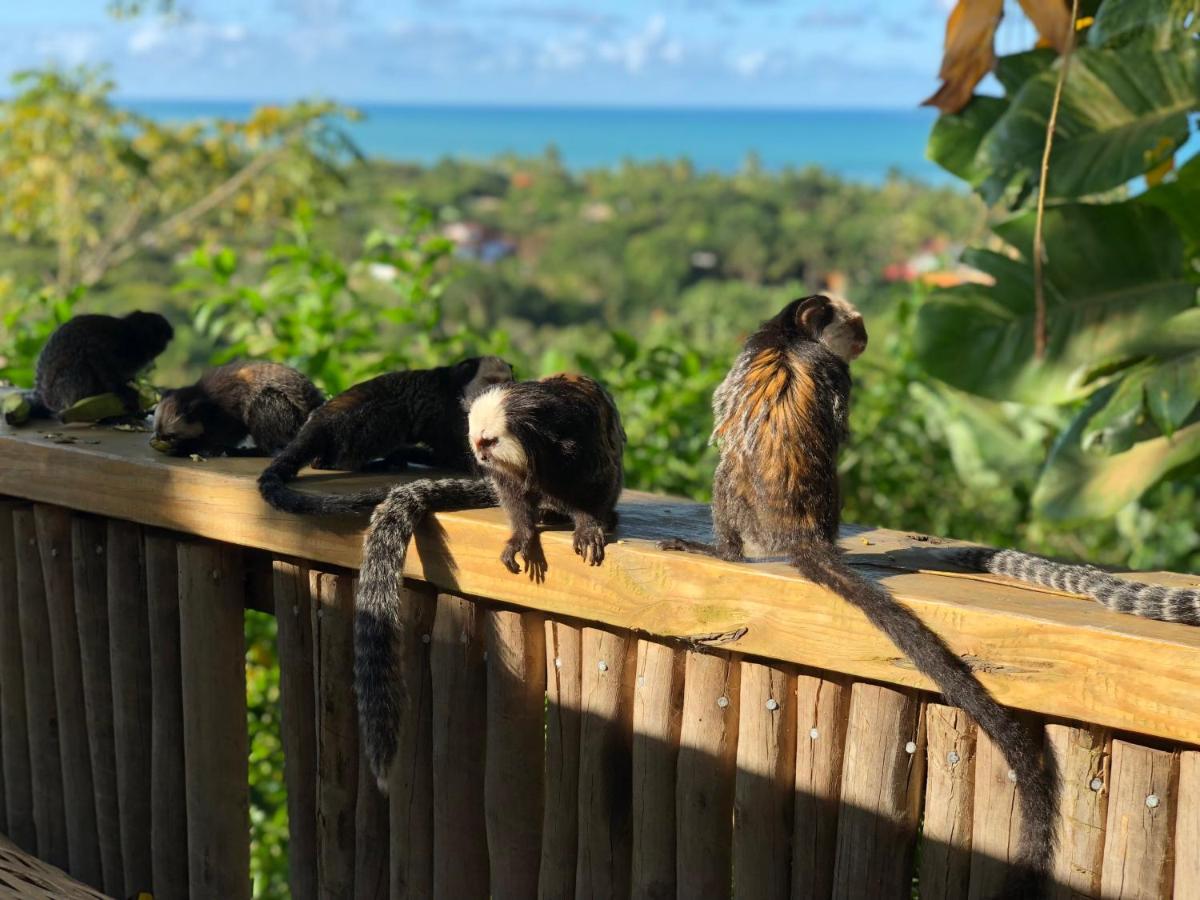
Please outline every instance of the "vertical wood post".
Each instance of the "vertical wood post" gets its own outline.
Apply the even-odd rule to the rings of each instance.
[[[189,894],[195,898],[221,897],[225,900],[248,900],[250,894],[249,855],[248,736],[247,732],[243,579],[239,550],[225,545],[186,542],[178,545],[183,712],[186,770]]]
[[[107,578],[114,731],[125,889],[126,894],[152,890],[151,830],[152,826],[151,793],[146,782],[152,767],[152,669],[141,526],[125,521],[109,520],[107,536]]]
[[[145,556],[149,630],[151,647],[152,693],[151,817],[153,825],[151,837],[152,867],[155,900],[186,900],[189,892],[187,826],[186,803],[185,751],[183,726],[178,545],[174,536],[164,532],[147,531],[145,535]]]
[[[289,822],[289,886],[294,900],[317,900],[316,730],[314,657],[308,571],[304,566],[277,559],[273,564],[273,590],[277,630],[277,648],[280,670],[281,743],[283,751]]]
[[[576,627],[548,620],[545,624],[546,636],[545,642],[548,702],[543,841],[540,866],[539,897],[543,900],[568,900],[575,896],[575,875],[577,862],[581,668],[581,633]]]
[[[1200,900],[1200,751],[1191,751],[1181,754],[1178,802],[1175,842],[1175,862],[1174,885],[1177,900]]]
[[[1058,847],[1051,873],[1050,891],[1055,900],[1073,900],[1100,895],[1109,791],[1110,733],[1100,726],[1079,727],[1051,724],[1046,726],[1047,751],[1056,759],[1060,782]]]
[[[353,576],[310,571],[310,592],[313,599],[312,628],[315,655],[317,848],[318,885],[320,896],[332,899],[351,895],[354,885],[356,805],[359,752],[356,710],[353,698],[353,627],[354,581]]]
[[[33,800],[33,813],[37,839],[37,855],[43,860],[63,869],[69,867],[67,831],[63,789],[59,726],[54,685],[53,660],[49,618],[33,513],[32,508],[17,508],[13,513],[20,611],[20,620]]]
[[[795,676],[790,672],[755,663],[742,662],[741,670],[740,715],[738,738],[733,847],[734,896],[751,900],[759,898],[788,898],[791,886],[791,854],[796,742]]]
[[[355,849],[354,900],[389,900],[389,857],[390,847],[388,798],[381,792],[365,756],[360,755],[358,766],[358,785],[355,809]]]
[[[977,732],[977,748],[973,810],[971,870],[969,900],[987,900],[997,895],[1005,885],[1012,863],[1016,862],[1021,824],[1021,811],[1014,778],[1007,763],[999,749],[983,731]]]
[[[685,666],[684,695],[679,752],[677,762],[676,813],[677,843],[677,889],[680,896],[697,897],[724,896],[732,888],[731,845],[740,688],[740,667],[738,661],[720,653],[687,652]]]
[[[797,745],[795,783],[792,874],[792,897],[828,900],[832,895],[844,749],[851,692],[847,682],[801,674],[797,679]]]
[[[544,616],[496,609],[482,611],[486,651],[487,726],[485,777],[485,809],[490,867],[491,897],[495,900],[522,900],[536,896],[541,846],[544,770],[540,763],[544,756],[546,680]]]
[[[114,734],[107,584],[107,528],[105,520],[78,515],[72,518],[72,561],[75,604],[90,756],[95,799],[96,817],[104,892],[114,896],[124,896],[124,872],[121,846]]]
[[[1112,744],[1111,779],[1101,891],[1106,900],[1163,900],[1172,897],[1174,872],[1173,842],[1178,790],[1179,753],[1157,750],[1115,740]]]
[[[976,725],[965,712],[957,708],[931,703],[926,707],[927,770],[920,868],[920,887],[922,900],[957,900],[968,895],[970,878],[971,833],[973,818]]]
[[[2,755],[5,786],[6,821],[5,832],[16,845],[27,852],[36,852],[37,840],[33,809],[33,793],[20,617],[17,562],[13,515],[20,506],[12,501],[0,500],[0,751]]]
[[[430,660],[434,619],[437,608],[436,593],[429,585],[398,585],[399,597],[398,613],[402,625],[398,650],[398,681],[407,702],[400,711],[396,757],[389,777],[390,877],[391,900],[422,900],[433,895],[433,829],[432,690]]]
[[[632,756],[632,896],[644,900],[676,897],[676,834],[675,803],[676,763],[682,718],[684,661],[683,654],[663,644],[642,640],[638,642],[636,674],[634,689]]]
[[[855,683],[852,689],[842,782],[835,870],[834,898],[846,900],[869,897],[881,900],[907,900],[911,892],[912,861],[923,790],[924,731],[919,700],[913,694],[865,683]]]
[[[449,594],[439,594],[432,638],[431,663],[432,685],[432,758],[434,801],[433,896],[442,900],[474,900],[488,897],[489,866],[483,801],[485,737],[485,669],[483,659],[484,644],[474,603]]]
[[[37,504],[34,508],[35,526],[38,539],[54,663],[54,685],[59,724],[64,804],[68,842],[69,873],[79,880],[99,888],[103,883],[80,653],[80,642],[75,609],[70,512],[62,507]]]

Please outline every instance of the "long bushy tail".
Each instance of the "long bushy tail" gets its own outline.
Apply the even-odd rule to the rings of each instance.
[[[965,709],[999,748],[1016,778],[1017,791],[1021,801],[1022,823],[1017,864],[1010,874],[1002,898],[1038,897],[1054,852],[1057,806],[1057,775],[1053,760],[1048,754],[1043,765],[1041,746],[1008,709],[998,704],[965,663],[939,637],[881,587],[852,571],[831,547],[816,544],[798,554],[792,562],[804,577],[830,590],[852,603],[936,684],[949,703]]]
[[[407,699],[401,695],[396,654],[401,631],[398,590],[410,538],[421,521],[431,512],[494,506],[499,502],[490,481],[479,479],[425,480],[411,482],[394,487],[374,512],[366,538],[357,589],[354,638],[355,654],[354,678],[360,731],[368,760],[382,790],[386,791],[388,772],[396,752],[400,710]]]
[[[972,547],[940,551],[946,559],[962,567],[1009,577],[1061,591],[1086,596],[1113,610],[1164,621],[1200,626],[1200,588],[1172,588],[1119,578],[1094,566],[1065,564],[1017,551]]]
[[[351,493],[318,495],[297,491],[288,485],[301,468],[317,456],[315,432],[303,429],[275,458],[259,476],[258,485],[261,496],[274,508],[290,513],[328,515],[362,512],[372,509],[384,500],[391,486],[382,486]]]

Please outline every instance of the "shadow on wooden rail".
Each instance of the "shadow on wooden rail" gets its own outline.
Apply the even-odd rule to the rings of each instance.
[[[1003,880],[1017,827],[1013,788],[1002,760],[964,714],[919,691],[860,680],[830,671],[638,636],[631,631],[444,593],[415,581],[403,588],[401,748],[384,798],[360,757],[351,682],[354,575],[350,570],[260,553],[42,504],[0,503],[0,828],[18,845],[116,898],[151,889],[156,898],[250,896],[243,611],[248,602],[274,610],[278,619],[282,731],[290,824],[290,880],[294,897],[765,897],[910,898],[915,878],[923,898],[985,898]],[[1100,725],[1030,717],[1064,774],[1054,889],[1059,896],[1200,897],[1200,753],[1161,741],[1115,734]]]

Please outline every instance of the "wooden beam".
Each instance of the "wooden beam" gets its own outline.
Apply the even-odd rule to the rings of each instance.
[[[507,572],[496,559],[508,528],[499,509],[438,515],[439,526],[419,530],[404,574],[455,592],[489,597],[526,608],[669,638],[734,633],[726,649],[909,687],[933,687],[857,611],[780,563],[733,564],[696,556],[658,552],[652,541],[669,535],[704,536],[709,526],[704,506],[628,491],[621,509],[622,525],[601,569],[588,568],[573,554],[569,532],[549,532],[543,541],[549,565],[547,581],[539,586]],[[1110,612],[1078,598],[1015,586],[1001,579],[907,570],[934,566],[928,552],[934,542],[884,530],[846,529],[843,541],[850,562],[881,582],[954,648],[977,665],[981,679],[1002,704],[1191,743],[1200,743],[1200,714],[1190,673],[1200,669],[1200,630]],[[195,462],[164,457],[146,447],[145,435],[95,429],[63,430],[97,444],[56,444],[29,430],[18,433],[0,427],[0,492],[134,521],[322,563],[357,568],[365,517],[321,519],[288,515],[267,507],[253,483],[264,462],[252,458]],[[300,478],[300,487],[336,491],[359,488],[380,478],[326,473]],[[1146,580],[1175,584],[1197,584],[1196,576],[1150,574]],[[1096,679],[1095,671],[1122,672],[1120,679]]]

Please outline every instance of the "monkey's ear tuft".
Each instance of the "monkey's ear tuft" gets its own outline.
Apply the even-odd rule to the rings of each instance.
[[[813,295],[803,299],[797,307],[795,315],[797,327],[814,337],[819,336],[824,329],[830,324],[834,316],[833,303],[826,295]]]
[[[459,382],[464,385],[472,380],[475,376],[479,368],[481,361],[481,357],[472,357],[458,362],[453,368],[454,377]]]

